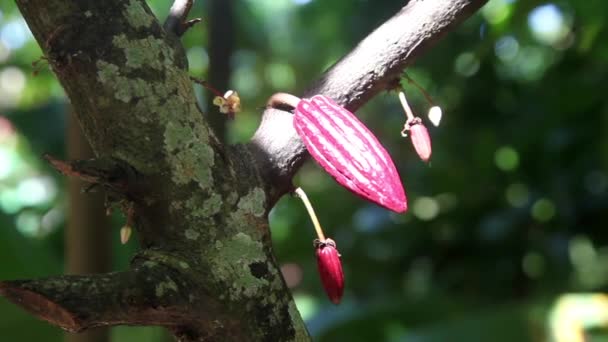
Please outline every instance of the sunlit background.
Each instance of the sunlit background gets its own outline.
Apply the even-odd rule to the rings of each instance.
[[[608,226],[608,97],[606,93],[608,77],[608,2],[493,0],[407,70],[409,76],[427,91],[444,113],[437,128],[425,118],[431,104],[405,77],[402,81],[413,109],[425,120],[433,139],[433,156],[429,166],[419,161],[408,140],[399,134],[405,119],[395,93],[381,94],[357,113],[390,151],[404,182],[411,210],[405,215],[395,215],[351,195],[313,163],[305,164],[294,182],[308,192],[326,233],[338,243],[346,276],[346,290],[342,305],[333,306],[324,295],[315,267],[312,226],[301,203],[286,195],[270,214],[272,237],[282,270],[311,333],[320,341],[607,341],[608,311]],[[13,2],[0,2],[0,279],[43,277],[63,273],[63,238],[68,200],[65,180],[40,159],[43,152],[65,158],[65,133],[68,111],[67,99]],[[230,87],[240,93],[244,111],[227,126],[227,141],[246,142],[257,126],[265,99],[277,90],[298,93],[375,27],[398,10],[404,1],[234,0],[235,19],[236,43],[231,58]],[[62,331],[36,320],[0,298],[0,333],[3,341],[60,341]],[[209,70],[208,33],[204,21],[183,36],[192,75],[205,78]],[[119,242],[119,229],[125,219],[116,214],[113,218],[113,269],[124,269],[137,248],[135,240],[123,247]],[[158,329],[121,327],[112,330],[113,341],[160,341],[166,338]],[[209,94],[196,84],[200,105],[211,115],[220,115],[215,108],[207,108]],[[170,1],[147,1],[159,17],[164,18]],[[205,16],[206,1],[197,1],[191,16]]]

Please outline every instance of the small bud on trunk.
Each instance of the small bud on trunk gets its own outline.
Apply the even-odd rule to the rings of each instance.
[[[344,277],[340,259],[340,255],[337,250],[335,242],[329,238],[323,241],[315,240],[315,244],[319,274],[325,291],[332,303],[339,304],[344,291]]]

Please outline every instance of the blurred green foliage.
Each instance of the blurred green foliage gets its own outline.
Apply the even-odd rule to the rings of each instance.
[[[312,162],[304,166],[294,183],[306,189],[328,234],[335,239],[342,255],[347,287],[343,303],[335,308],[325,297],[317,275],[312,243],[314,232],[300,201],[286,195],[270,214],[275,248],[299,307],[312,334],[321,341],[571,341],[558,327],[565,329],[574,321],[589,329],[588,341],[604,341],[608,302],[602,294],[608,288],[608,236],[605,232],[608,213],[608,100],[604,86],[608,73],[608,2],[492,0],[479,13],[459,27],[407,70],[408,75],[428,91],[435,103],[443,108],[443,119],[437,128],[427,121],[433,140],[433,157],[429,166],[418,160],[408,140],[398,134],[405,120],[395,93],[381,94],[357,113],[392,154],[404,181],[410,205],[409,214],[398,216],[360,200],[338,186]],[[42,152],[64,157],[66,98],[12,1],[0,3],[0,252],[0,279],[30,278],[62,273],[66,200],[65,181],[39,159]],[[255,130],[265,98],[277,90],[297,93],[379,24],[403,6],[403,1],[236,0],[236,25],[238,46],[232,57],[231,86],[240,93],[244,111],[227,127],[230,142],[245,142]],[[4,300],[0,300],[0,330],[5,341],[60,341],[60,331],[25,314]],[[193,76],[205,77],[209,67],[206,49],[207,33],[204,22],[183,36]],[[159,341],[161,336],[156,328],[116,328],[113,333],[113,341]],[[125,268],[136,247],[118,244],[118,231],[122,218],[115,217],[114,268]],[[424,119],[430,104],[405,77],[402,81],[412,107]],[[160,18],[164,18],[169,1],[148,1]],[[197,1],[191,16],[204,16],[205,1]],[[207,95],[196,85],[202,107]],[[219,115],[216,108],[206,108],[210,115]]]

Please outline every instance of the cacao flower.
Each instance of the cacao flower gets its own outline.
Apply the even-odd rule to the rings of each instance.
[[[321,95],[317,95],[309,99],[303,99],[299,101],[295,110],[294,121],[294,126],[310,154],[338,183],[354,193],[381,206],[399,213],[407,211],[406,197],[401,180],[394,164],[388,153],[369,129],[350,112],[338,105],[329,98]]]
[[[427,129],[421,121],[420,118],[413,118],[415,119],[405,124],[410,127],[409,128],[411,141],[418,156],[425,162],[429,160],[432,152],[430,136]]]
[[[241,112],[241,103],[240,98],[237,92],[232,90],[228,90],[223,96],[216,96],[213,100],[213,104],[219,107],[220,112],[228,115],[232,119],[234,118],[234,114]]]
[[[331,302],[337,305],[340,301],[343,294],[344,286],[344,277],[340,259],[340,255],[337,250],[335,242],[331,239],[328,238],[323,241],[315,240],[315,244],[318,268],[321,280],[325,291]]]

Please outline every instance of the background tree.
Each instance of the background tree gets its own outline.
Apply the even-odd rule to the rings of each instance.
[[[436,148],[430,169],[417,161],[410,148],[396,133],[404,121],[395,96],[379,96],[360,111],[361,117],[384,142],[400,168],[411,203],[411,214],[397,217],[352,197],[311,165],[300,172],[296,183],[305,186],[317,207],[323,223],[340,244],[347,275],[347,291],[344,304],[328,311],[324,297],[317,297],[320,287],[314,268],[308,219],[297,200],[283,198],[270,215],[277,260],[284,264],[298,304],[312,334],[326,339],[399,339],[409,336],[440,341],[446,337],[468,339],[532,340],[552,333],[550,317],[556,318],[553,303],[565,291],[599,291],[605,286],[602,223],[606,206],[606,173],[604,133],[605,101],[600,89],[604,67],[602,49],[603,5],[597,4],[492,1],[476,18],[465,25],[408,70],[409,75],[423,85],[444,108],[445,116],[440,128],[432,131]],[[240,91],[247,111],[229,126],[227,140],[244,142],[256,127],[260,116],[255,111],[274,90],[290,90],[299,95],[306,84],[401,6],[400,2],[362,3],[313,2],[301,5],[284,2],[262,2],[235,5],[239,33],[231,87]],[[18,230],[3,229],[3,280],[60,273],[61,242],[54,237],[63,219],[53,217],[55,206],[62,206],[52,191],[58,179],[36,160],[43,151],[60,157],[61,111],[41,100],[58,89],[49,73],[43,72],[31,82],[28,74],[17,107],[3,100],[13,126],[6,130],[3,146],[11,172],[3,178],[2,208],[7,228],[14,222]],[[18,89],[19,72],[39,56],[32,44],[17,49],[7,34],[21,27],[15,13],[2,16],[2,44],[13,47],[2,69],[3,89]],[[201,53],[201,30],[194,29],[184,37],[192,72],[204,71],[206,65],[194,62]],[[49,330],[18,328],[24,317],[17,313],[4,316],[3,331],[18,329],[20,338]],[[116,248],[116,269],[123,269],[133,247]],[[427,107],[421,97],[410,99],[422,115]],[[589,310],[603,297],[588,297],[582,309]],[[46,189],[37,201],[33,189]],[[121,328],[115,337],[135,332]],[[162,18],[167,8],[158,8],[156,13]],[[28,238],[48,232],[45,239]],[[298,271],[303,271],[304,278],[298,283]],[[0,309],[14,310],[4,302]],[[74,66],[85,62],[74,57]],[[24,152],[24,141],[32,152]]]

